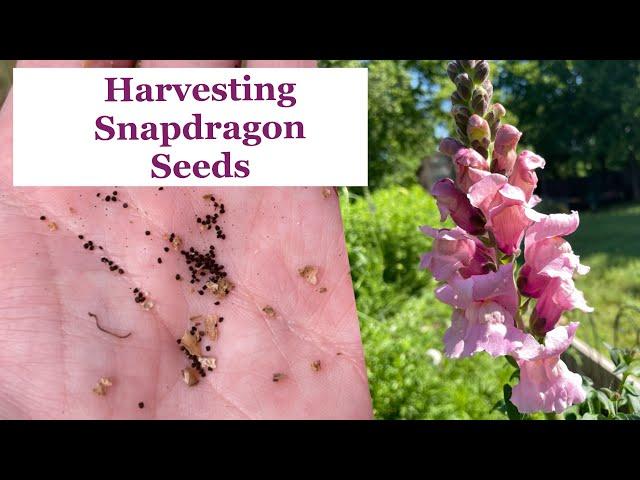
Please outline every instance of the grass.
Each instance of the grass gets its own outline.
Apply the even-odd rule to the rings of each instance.
[[[502,387],[514,370],[502,359],[493,359],[483,353],[468,359],[434,361],[429,351],[443,352],[442,337],[448,325],[451,309],[434,298],[435,283],[428,272],[417,268],[420,255],[429,249],[431,240],[418,231],[419,224],[439,225],[439,216],[434,201],[420,186],[410,188],[394,187],[376,190],[373,194],[364,196],[341,195],[341,204],[356,296],[371,391],[376,419],[502,419],[502,415],[491,408],[502,396]]]
[[[581,224],[577,232],[568,238],[575,252],[581,256],[582,263],[590,266],[591,270],[586,276],[576,279],[576,286],[583,290],[588,303],[596,310],[592,313],[572,312],[567,315],[568,319],[582,321],[578,335],[590,344],[606,353],[603,342],[613,344],[615,318],[622,305],[633,305],[640,308],[640,205],[629,205],[593,213],[581,213]],[[636,340],[636,328],[640,328],[640,314],[630,311],[623,316],[619,333],[619,346],[632,347]]]

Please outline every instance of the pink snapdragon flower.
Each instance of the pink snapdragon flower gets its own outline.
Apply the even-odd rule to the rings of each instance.
[[[464,148],[457,151],[453,158],[456,175],[456,184],[461,191],[467,193],[472,186],[480,180],[490,174],[488,161],[476,151],[472,149]]]
[[[433,238],[432,250],[422,256],[420,267],[429,269],[437,281],[448,281],[457,274],[465,278],[497,270],[496,264],[495,253],[475,237],[471,236],[459,227],[452,229],[434,229],[424,225],[421,230],[424,234]]]
[[[483,177],[489,174],[489,163],[484,157],[474,150],[463,146],[460,142],[451,138],[446,138],[440,142],[439,151],[452,159],[455,171],[456,185],[463,193],[467,193],[470,187]]]
[[[511,255],[518,251],[526,229],[533,223],[539,220],[541,215],[530,208],[524,192],[519,188],[508,183],[508,179],[504,176],[499,174],[490,174],[479,181],[470,188],[468,195],[471,205],[479,209],[484,215],[487,221],[486,226],[493,234],[499,249],[507,255]]]
[[[455,276],[446,284],[436,289],[436,297],[441,301],[454,307],[451,326],[444,335],[445,354],[452,358],[467,357],[484,350],[493,356],[505,355],[522,348],[528,336],[516,327],[514,321],[518,308],[518,296],[513,279],[513,263],[499,266],[498,271],[480,275],[476,275],[465,279],[460,276]]]
[[[563,312],[576,308],[589,313],[594,310],[587,305],[582,292],[576,289],[573,278],[575,272],[581,275],[588,273],[589,267],[581,264],[578,256],[574,254],[570,245],[562,236],[572,234],[579,225],[578,213],[574,211],[570,215],[562,214],[543,215],[540,221],[530,227],[525,238],[525,262],[519,274],[517,285],[523,295],[538,299],[530,325],[534,332],[543,334],[553,329]]]
[[[440,180],[433,185],[431,192],[436,199],[441,218],[443,222],[449,215],[455,223],[471,235],[482,235],[485,231],[485,219],[480,210],[472,206],[466,195],[456,187],[453,181],[448,178]]]
[[[544,168],[545,164],[545,160],[541,157],[529,151],[525,150],[518,155],[515,164],[514,168],[509,178],[509,183],[521,189],[525,193],[525,198],[531,207],[540,202],[540,198],[533,194],[538,182],[538,178],[535,169],[540,168]]]
[[[572,323],[567,326],[559,326],[547,333],[544,345],[538,344],[537,348],[524,348],[514,354],[520,368],[520,382],[513,388],[511,400],[521,413],[530,413],[538,411],[560,413],[570,406],[584,401],[586,396],[580,375],[570,372],[560,356],[569,346],[574,338],[578,323]]]
[[[522,133],[513,126],[506,124],[497,129],[494,146],[493,157],[491,168],[491,172],[502,174],[506,176],[510,176],[517,158],[516,147],[522,135]]]

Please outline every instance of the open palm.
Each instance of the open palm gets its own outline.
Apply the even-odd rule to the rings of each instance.
[[[12,188],[12,103],[10,95],[0,114],[0,388],[0,418],[371,418],[371,406],[338,201],[333,189],[307,188]],[[190,363],[176,341],[195,323],[189,319],[198,315],[222,317],[216,341],[204,337],[201,343],[203,354],[216,358],[216,368],[190,387],[183,380],[181,372]],[[208,251],[211,244],[235,288],[224,298],[199,293],[204,282],[192,284],[189,266],[180,250]],[[214,213],[213,201],[202,197],[209,194],[225,204],[225,213],[218,218],[226,239],[217,238],[216,229],[203,230],[195,218]],[[170,62],[142,61],[140,67],[210,66],[229,67],[239,64],[235,61]],[[32,61],[17,66],[82,66],[82,61]],[[298,270],[308,265],[319,268],[315,285],[300,275]],[[92,391],[102,376],[113,382],[103,397]],[[173,232],[183,240],[176,251],[166,237]],[[274,62],[266,66],[308,66],[309,62]],[[144,292],[146,301],[136,303],[134,289]],[[120,61],[95,65],[129,66],[134,64]],[[118,202],[105,201],[116,189]],[[248,62],[248,66],[265,66],[265,62]],[[119,267],[113,271],[103,257]],[[89,311],[98,317],[102,331]],[[84,247],[91,240],[94,249]]]

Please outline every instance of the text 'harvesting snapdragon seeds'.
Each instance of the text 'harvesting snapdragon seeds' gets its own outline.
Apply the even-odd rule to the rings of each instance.
[[[26,68],[14,70],[13,109],[13,181],[15,186],[185,186],[215,185],[254,186],[321,186],[330,185],[363,186],[367,184],[367,69],[174,69],[140,69]]]

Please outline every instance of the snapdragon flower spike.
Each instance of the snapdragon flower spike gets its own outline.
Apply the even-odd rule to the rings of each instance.
[[[485,219],[479,209],[472,206],[466,195],[459,189],[455,185],[451,179],[445,178],[435,183],[432,188],[431,193],[435,197],[441,217],[441,221],[445,221],[449,215],[455,223],[471,235],[480,235],[485,233]]]
[[[499,174],[489,174],[473,185],[469,190],[468,196],[471,204],[482,212],[486,219],[486,226],[494,235],[498,248],[507,255],[512,255],[518,252],[526,229],[533,223],[540,219],[541,215],[530,208],[523,191],[519,188],[508,183],[508,179],[504,176]]]
[[[523,348],[513,353],[520,368],[520,382],[513,388],[511,401],[521,413],[531,413],[539,411],[560,413],[570,406],[585,401],[586,393],[582,387],[582,378],[577,374],[571,372],[559,357],[572,343],[578,324],[574,322],[567,326],[559,326],[547,333],[544,344],[531,348]]]
[[[506,355],[523,348],[524,344],[531,341],[529,337],[515,326],[514,319],[518,310],[518,296],[513,279],[513,262],[499,267],[497,271],[481,275],[475,275],[465,279],[460,276],[455,276],[446,284],[436,290],[436,298],[454,307],[451,326],[444,335],[445,354],[452,358],[468,357],[483,350],[493,356]]]
[[[421,230],[424,234],[433,238],[432,250],[422,256],[420,267],[429,269],[437,281],[448,281],[458,274],[463,278],[467,278],[473,275],[481,275],[497,269],[497,263],[494,250],[487,247],[475,237],[470,235],[459,227],[452,229],[434,229],[424,225]]]
[[[563,312],[576,308],[588,313],[594,309],[587,305],[583,293],[576,288],[573,280],[574,272],[583,275],[589,272],[589,267],[581,264],[578,256],[574,254],[569,243],[561,237],[574,232],[580,223],[578,213],[574,211],[570,215],[564,214],[544,215],[542,219],[528,230],[525,239],[525,262],[519,274],[517,283],[522,295],[538,299],[530,324],[532,331],[541,336],[555,327]]]

